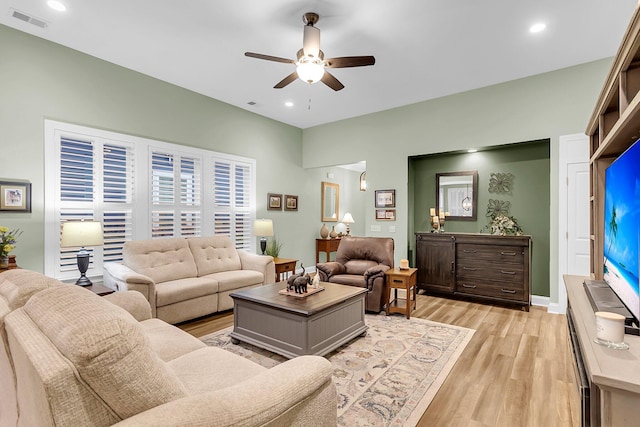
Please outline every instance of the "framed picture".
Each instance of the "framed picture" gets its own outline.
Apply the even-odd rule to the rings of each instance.
[[[268,200],[267,209],[270,210],[282,210],[282,194],[280,194],[268,193]]]
[[[298,196],[292,195],[285,195],[285,203],[284,207],[285,211],[297,211],[298,209]]]
[[[23,212],[31,212],[31,183],[21,182],[0,181],[0,211]]]
[[[395,207],[395,190],[375,190],[375,208],[386,208]]]
[[[394,209],[376,209],[376,220],[382,220],[395,221],[396,219],[396,210]]]

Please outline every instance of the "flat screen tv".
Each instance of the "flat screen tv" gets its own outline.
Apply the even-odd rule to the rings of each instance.
[[[640,250],[640,140],[638,140],[606,169],[605,177],[604,230],[604,279],[632,314],[636,324],[640,318],[639,265]]]

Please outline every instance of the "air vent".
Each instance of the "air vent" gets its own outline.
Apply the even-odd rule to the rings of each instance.
[[[256,102],[252,101],[247,102],[247,104],[251,106],[257,105],[256,104]]]
[[[40,19],[28,14],[18,11],[14,9],[12,13],[13,17],[20,20],[36,26],[43,29],[46,29],[48,25],[46,21]]]

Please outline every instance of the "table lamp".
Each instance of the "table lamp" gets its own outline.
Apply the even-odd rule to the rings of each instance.
[[[97,221],[86,221],[70,221],[63,223],[61,241],[61,247],[80,247],[77,257],[77,263],[80,274],[80,278],[76,281],[76,285],[83,286],[90,286],[93,284],[86,275],[90,260],[90,253],[87,251],[86,246],[99,246],[103,245],[103,235],[101,222]]]
[[[349,212],[346,212],[341,221],[342,223],[346,224],[346,236],[350,236],[350,224],[355,222],[352,216]]]
[[[258,219],[254,221],[254,226],[253,235],[260,237],[260,247],[262,251],[262,255],[265,255],[267,241],[266,237],[273,236],[273,223],[271,219]]]

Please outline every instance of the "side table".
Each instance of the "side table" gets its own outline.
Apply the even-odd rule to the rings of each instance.
[[[319,260],[320,252],[326,252],[326,262],[330,262],[330,256],[331,252],[337,251],[340,243],[341,238],[325,239],[319,238],[321,239],[316,239],[316,263],[320,262]]]
[[[296,264],[298,260],[294,259],[280,258],[274,258],[276,278],[276,281],[280,281],[284,280],[288,277],[288,273],[295,273]]]
[[[388,270],[385,274],[386,310],[386,315],[393,313],[404,313],[407,319],[410,319],[410,314],[412,310],[416,309],[416,303],[417,285],[416,287],[417,268],[400,269],[398,267]],[[404,289],[406,292],[406,298],[398,298],[398,289]],[[390,302],[390,295],[392,287],[394,290],[394,299]]]
[[[83,287],[86,289],[93,292],[98,295],[100,296],[104,296],[116,292],[112,289],[102,285],[95,282],[93,282],[93,284],[89,286]]]

